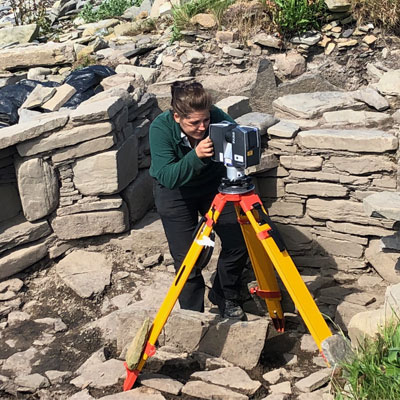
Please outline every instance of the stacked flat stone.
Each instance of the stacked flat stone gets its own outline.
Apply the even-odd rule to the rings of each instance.
[[[49,235],[58,242],[110,233],[119,233],[129,229],[129,222],[138,220],[153,204],[151,179],[148,173],[149,159],[148,129],[151,121],[157,113],[155,98],[150,94],[141,95],[142,90],[136,90],[132,93],[114,88],[98,94],[82,104],[76,110],[66,110],[40,115],[37,119],[2,129],[0,140],[0,193],[4,203],[0,215],[0,279],[11,275],[28,267],[50,253],[55,240],[48,241]]]

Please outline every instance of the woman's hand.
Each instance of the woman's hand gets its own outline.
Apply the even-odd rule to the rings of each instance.
[[[197,155],[200,159],[203,158],[211,157],[214,153],[213,144],[212,140],[208,137],[206,137],[206,138],[200,141],[197,145],[195,149],[195,151]]]

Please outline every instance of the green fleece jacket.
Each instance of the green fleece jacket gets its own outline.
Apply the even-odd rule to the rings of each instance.
[[[171,111],[166,111],[158,115],[151,125],[149,134],[151,157],[150,175],[156,179],[160,184],[170,189],[174,189],[182,186],[189,187],[199,187],[217,179],[221,179],[226,173],[226,169],[222,163],[213,162],[210,158],[200,159],[194,150],[185,145],[181,136],[181,132],[180,125],[175,122]],[[217,107],[212,106],[210,113],[210,123],[215,123],[225,121],[235,122],[232,118]]]

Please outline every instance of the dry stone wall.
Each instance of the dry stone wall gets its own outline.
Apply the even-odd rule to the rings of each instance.
[[[75,239],[127,231],[130,223],[139,219],[153,206],[152,181],[148,171],[150,160],[148,133],[150,123],[159,112],[155,97],[139,88],[132,93],[120,88],[113,88],[102,92],[83,103],[74,110],[67,109],[40,115],[33,119],[0,130],[0,279],[10,276],[32,265],[47,255],[56,257],[64,253]]]
[[[298,267],[311,269],[332,270],[360,272],[370,262],[384,279],[392,283],[399,283],[400,277],[395,270],[395,262],[379,262],[387,259],[388,254],[396,261],[399,257],[396,247],[381,249],[385,237],[398,241],[397,222],[400,218],[399,207],[399,121],[388,101],[375,90],[370,88],[352,92],[317,92],[282,96],[273,102],[274,113],[268,129],[261,130],[263,141],[266,147],[264,157],[273,156],[277,158],[275,165],[268,169],[255,172],[258,191],[270,214],[277,224]],[[373,216],[365,200],[374,195],[382,196],[386,193],[393,193],[387,217],[379,214],[379,209]],[[239,123],[249,123],[251,114],[247,114],[237,119]],[[261,125],[260,119],[255,125]]]

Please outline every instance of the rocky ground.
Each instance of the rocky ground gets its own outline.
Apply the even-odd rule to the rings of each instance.
[[[174,276],[160,222],[151,214],[130,232],[120,236],[82,241],[76,246],[92,254],[91,261],[95,261],[95,254],[103,254],[111,271],[110,283],[89,297],[83,293],[93,279],[101,279],[96,272],[81,279],[79,286],[67,285],[56,266],[59,260],[43,260],[28,271],[15,276],[11,280],[3,282],[0,293],[3,299],[8,298],[0,310],[1,315],[9,315],[2,320],[0,352],[3,373],[26,375],[24,379],[8,379],[6,375],[0,376],[2,384],[1,399],[86,399],[99,398],[118,399],[117,394],[121,392],[124,374],[120,360],[117,368],[110,363],[121,357],[114,340],[107,338],[107,330],[112,330],[111,321],[95,324],[114,311],[135,304],[150,304],[157,309]],[[263,399],[275,393],[270,399],[302,399],[312,394],[302,394],[301,380],[315,373],[323,374],[314,385],[324,387],[311,395],[329,400],[327,382],[329,375],[313,341],[296,314],[287,312],[285,333],[278,334],[271,325],[268,329],[268,337],[261,352],[259,363],[247,370],[248,376],[240,380],[241,384],[237,389],[243,393],[238,398]],[[203,353],[197,352],[171,355],[171,349],[162,345],[154,358],[149,360],[142,373],[143,377],[151,378],[150,372],[164,375],[161,387],[150,380],[135,386],[136,399],[147,399],[149,394],[162,393],[164,399],[188,399],[197,398],[190,393],[178,395],[176,384],[180,389],[195,371],[225,369],[228,376],[224,378],[225,390],[235,386],[230,380],[235,379],[230,368],[239,368],[226,361],[210,356],[206,367]],[[230,351],[249,345],[240,335]],[[215,265],[215,255],[205,273],[208,283]],[[379,284],[382,280],[371,271],[367,275],[371,283]],[[342,278],[353,282],[360,276],[343,273]],[[162,391],[140,392],[147,385]],[[234,394],[226,391],[221,398],[236,398]],[[247,293],[247,309],[255,309]],[[263,330],[265,326],[258,322],[251,328]],[[256,387],[249,391],[246,387],[249,383]],[[250,354],[252,349],[240,349]],[[82,374],[82,363],[87,372]],[[195,388],[200,392],[207,389]],[[254,343],[254,349],[261,345]],[[378,303],[383,300],[375,297]],[[96,357],[102,360],[100,364]]]

